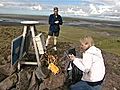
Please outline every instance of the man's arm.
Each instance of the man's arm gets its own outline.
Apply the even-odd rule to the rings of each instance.
[[[61,16],[60,15],[59,24],[62,25],[63,23],[63,21]]]
[[[83,58],[82,59],[78,58],[75,58],[73,62],[78,68],[84,72],[89,72],[90,69],[92,65],[92,58],[90,54],[85,54]]]
[[[50,25],[54,25],[55,23],[54,24],[55,21],[52,15],[50,15],[49,18],[49,23]]]

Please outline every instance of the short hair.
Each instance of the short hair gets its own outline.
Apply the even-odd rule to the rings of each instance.
[[[80,43],[88,44],[89,46],[93,46],[94,45],[94,41],[92,37],[90,36],[85,36],[80,39]]]
[[[54,11],[58,11],[58,7],[54,7]]]

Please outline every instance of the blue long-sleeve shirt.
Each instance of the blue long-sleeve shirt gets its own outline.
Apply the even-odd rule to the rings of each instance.
[[[63,24],[62,17],[59,15],[58,14],[56,18],[55,14],[51,14],[49,17],[49,23],[50,25],[49,30],[53,32],[58,32],[60,29],[60,25],[62,25]],[[60,22],[56,24],[55,21],[59,21]]]

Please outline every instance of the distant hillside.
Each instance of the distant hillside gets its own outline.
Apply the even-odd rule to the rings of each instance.
[[[0,18],[8,18],[19,19],[23,19],[28,20],[26,19],[32,20],[36,20],[41,19],[45,20],[49,17],[48,16],[44,16],[34,15],[25,15],[13,14],[0,14]]]
[[[8,18],[19,19],[32,20],[47,20],[48,18],[48,16],[34,15],[27,15],[13,14],[0,14],[0,18]],[[66,22],[70,22],[77,21],[75,22],[85,21],[90,22],[103,23],[116,24],[120,24],[120,21],[116,21],[104,20],[93,19],[87,18],[75,18],[67,17],[63,17],[63,20]]]

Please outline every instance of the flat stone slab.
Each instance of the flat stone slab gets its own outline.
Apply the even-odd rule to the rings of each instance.
[[[40,22],[38,21],[22,21],[21,24],[29,25],[38,24]]]

